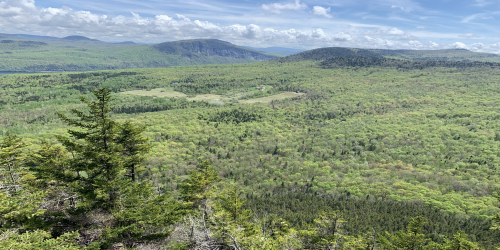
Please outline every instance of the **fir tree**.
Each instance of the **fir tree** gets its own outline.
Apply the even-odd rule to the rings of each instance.
[[[71,118],[59,112],[60,118],[73,128],[68,130],[69,137],[57,136],[64,148],[49,146],[42,147],[33,161],[39,177],[46,183],[56,182],[62,185],[68,194],[75,194],[74,204],[67,205],[64,211],[54,216],[49,216],[46,218],[59,226],[51,231],[60,230],[59,234],[76,230],[80,231],[80,243],[97,247],[106,248],[118,242],[130,247],[137,243],[165,239],[170,233],[172,224],[179,220],[182,215],[186,213],[187,206],[172,199],[166,194],[156,194],[150,183],[137,180],[137,172],[149,148],[147,140],[142,134],[145,128],[137,126],[129,122],[119,123],[111,118],[111,91],[107,89],[98,89],[93,91],[96,101],[91,101],[81,97],[81,99],[88,107],[88,112],[74,109],[69,111],[77,118]],[[58,161],[59,157],[65,154],[69,156],[67,160]]]
[[[125,166],[121,153],[122,147],[116,142],[119,135],[119,127],[116,121],[112,120],[110,116],[111,110],[110,103],[112,99],[110,90],[104,88],[92,91],[97,100],[92,102],[81,96],[81,101],[88,105],[88,113],[74,109],[70,110],[77,118],[70,118],[62,113],[58,113],[59,117],[69,125],[75,127],[68,130],[70,137],[58,136],[59,140],[74,157],[70,161],[72,171],[66,174],[66,178],[81,196],[86,207],[91,208],[101,208],[109,211],[117,206],[119,195],[118,188],[123,184],[120,178]]]
[[[402,249],[409,250],[432,249],[436,249],[436,245],[422,233],[422,229],[425,224],[424,218],[420,216],[413,218],[411,218],[406,231],[399,231],[393,234],[386,232],[385,235],[379,235],[379,243],[383,249]]]
[[[145,155],[151,148],[148,144],[149,138],[142,135],[146,128],[145,126],[137,126],[130,122],[126,121],[126,122],[120,125],[120,131],[117,139],[117,143],[123,146],[122,153],[124,160],[125,167],[128,172],[127,177],[130,177],[133,182],[136,182],[138,173],[144,169],[138,168],[139,164],[145,159]]]

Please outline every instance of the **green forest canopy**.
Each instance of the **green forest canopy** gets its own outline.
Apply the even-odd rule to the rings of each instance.
[[[495,194],[499,189],[498,178],[500,129],[498,123],[498,95],[500,72],[496,65],[487,63],[441,63],[434,65],[409,64],[405,61],[363,61],[361,66],[346,59],[344,64],[330,64],[326,61],[274,61],[236,65],[213,65],[156,69],[118,70],[113,71],[0,76],[0,99],[2,103],[0,115],[1,133],[11,132],[23,137],[34,150],[39,148],[41,138],[52,140],[55,134],[62,134],[66,130],[54,111],[67,113],[68,108],[82,108],[78,96],[93,98],[89,94],[94,88],[107,87],[116,92],[141,89],[168,88],[190,95],[209,94],[232,96],[261,85],[271,86],[273,91],[258,95],[271,95],[287,91],[300,91],[307,95],[264,104],[239,104],[237,99],[222,106],[182,99],[115,94],[113,118],[119,121],[130,121],[146,126],[145,135],[151,139],[151,151],[146,155],[141,180],[148,180],[165,193],[178,192],[179,185],[199,163],[199,159],[208,159],[222,178],[238,184],[244,197],[250,200],[248,205],[257,204],[264,198],[276,201],[299,192],[307,196],[296,200],[308,200],[307,195],[340,199],[367,200],[382,207],[396,207],[431,217],[433,213],[445,212],[458,220],[447,227],[456,227],[463,221],[476,225],[467,232],[485,245],[492,246],[498,243],[498,236],[484,234],[491,225],[490,218],[500,212]],[[267,209],[286,218],[291,210],[278,207],[301,207],[292,201]],[[294,226],[311,225],[315,216],[305,215],[294,222]],[[387,230],[393,232],[404,229],[405,225],[401,224]],[[460,228],[442,234],[450,236]]]

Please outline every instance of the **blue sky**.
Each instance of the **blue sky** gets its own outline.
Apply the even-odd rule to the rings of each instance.
[[[199,38],[214,38],[228,41],[240,45],[259,47],[277,46],[310,49],[311,48],[336,46],[347,47],[397,49],[425,49],[464,48],[474,51],[500,53],[500,0],[436,0],[432,1],[396,0],[262,0],[258,1],[234,0],[86,0],[0,0],[0,33],[19,33],[56,36],[81,35],[106,41],[133,41],[143,43],[154,43],[177,40]]]

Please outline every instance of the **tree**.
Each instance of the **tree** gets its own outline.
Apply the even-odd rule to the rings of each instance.
[[[22,150],[25,146],[21,139],[16,136],[12,134],[8,133],[0,144],[0,164],[1,168],[0,175],[1,184],[0,189],[5,191],[9,193],[15,193],[21,189],[21,181],[27,173],[25,168],[22,163],[24,156]]]
[[[440,246],[440,249],[445,250],[478,250],[480,249],[477,243],[470,241],[467,239],[467,235],[463,232],[458,232],[450,239],[445,239],[444,245]]]
[[[81,249],[71,242],[76,238],[75,234],[68,234],[62,237],[50,239],[50,234],[42,230],[48,226],[41,217],[46,211],[42,208],[41,204],[46,198],[47,193],[35,187],[32,183],[36,182],[35,176],[31,173],[26,165],[25,155],[22,149],[27,145],[17,136],[11,134],[7,134],[0,143],[0,245],[0,249],[52,249],[57,247],[61,249]]]
[[[0,239],[2,244],[0,246],[0,250],[8,250],[12,249],[27,250],[43,250],[50,249],[73,250],[78,250],[82,248],[74,243],[75,239],[79,236],[77,232],[67,233],[57,238],[51,238],[51,236],[48,232],[37,230],[33,232],[27,232],[22,234],[14,233],[9,231],[4,233],[0,235]]]
[[[409,250],[432,249],[436,249],[436,245],[422,233],[422,229],[425,224],[424,218],[420,216],[411,218],[406,231],[399,231],[393,234],[386,232],[385,235],[379,235],[378,241],[383,249],[400,249]]]
[[[144,169],[138,169],[138,165],[145,159],[145,153],[149,152],[150,148],[152,148],[148,144],[149,138],[142,135],[146,128],[145,126],[137,126],[128,121],[120,125],[120,131],[117,139],[117,143],[123,146],[122,153],[123,158],[124,156],[124,163],[125,167],[128,171],[127,177],[130,177],[133,182],[137,182],[137,173]]]
[[[71,118],[64,114],[58,113],[59,117],[73,128],[68,129],[69,136],[57,136],[64,148],[45,145],[33,159],[34,168],[43,183],[56,183],[62,187],[66,193],[75,195],[72,204],[59,200],[65,205],[64,210],[46,216],[46,220],[51,221],[54,226],[51,232],[59,235],[76,230],[80,231],[79,243],[96,247],[106,248],[116,243],[122,243],[128,247],[135,245],[139,242],[145,242],[165,239],[171,232],[170,226],[180,219],[186,212],[187,206],[174,200],[168,194],[156,194],[150,183],[137,180],[137,170],[149,149],[146,138],[142,135],[145,128],[137,126],[129,122],[119,123],[111,118],[112,109],[110,105],[112,99],[110,90],[103,88],[92,91],[97,100],[91,101],[81,96],[81,101],[87,105],[87,112],[75,109],[69,110],[76,118]],[[67,161],[61,156],[67,155]]]
[[[37,217],[45,211],[39,207],[45,195],[43,191],[30,189],[29,182],[35,178],[28,170],[24,163],[24,153],[22,149],[26,146],[19,137],[11,134],[7,134],[0,143],[0,230],[15,229],[28,229],[39,225],[40,222]]]
[[[189,202],[197,203],[197,201],[206,199],[209,194],[208,193],[214,184],[221,180],[218,174],[214,169],[214,167],[210,165],[209,161],[205,160],[200,163],[195,170],[191,170],[189,177],[183,181],[180,185],[180,191],[183,199]]]
[[[81,196],[86,207],[90,209],[95,208],[100,208],[110,211],[117,207],[119,196],[118,190],[120,186],[124,184],[120,178],[125,167],[121,152],[122,146],[118,144],[119,128],[117,122],[111,119],[110,114],[112,110],[110,106],[112,99],[110,90],[103,88],[92,91],[97,101],[90,101],[81,96],[81,101],[85,103],[89,109],[88,114],[82,111],[74,109],[70,110],[72,114],[76,115],[76,118],[70,118],[61,113],[57,113],[61,119],[68,124],[76,128],[68,130],[70,137],[58,136],[58,138],[65,148],[72,153],[73,157],[70,161],[71,170],[66,173],[64,179],[72,185]]]
[[[323,211],[319,216],[319,218],[314,220],[315,226],[308,230],[304,230],[300,231],[300,235],[304,242],[304,245],[311,248],[328,249],[336,249],[340,244],[340,239],[345,236],[342,228],[345,221],[342,215],[339,211]]]

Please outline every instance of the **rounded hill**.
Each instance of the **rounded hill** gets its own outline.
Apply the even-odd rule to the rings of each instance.
[[[152,45],[153,48],[161,52],[169,54],[178,55],[189,58],[203,56],[216,56],[240,59],[265,60],[276,58],[276,56],[269,55],[258,51],[237,46],[227,42],[215,39],[198,39],[194,40],[187,40],[168,42]]]

